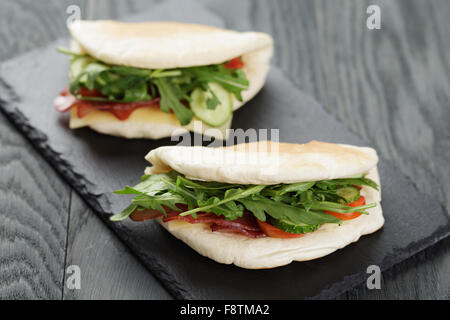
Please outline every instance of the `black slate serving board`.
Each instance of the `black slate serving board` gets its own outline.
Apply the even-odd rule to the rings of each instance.
[[[177,143],[166,139],[156,141],[146,140],[127,140],[98,134],[86,128],[73,131],[68,128],[68,116],[57,113],[52,106],[52,100],[67,83],[68,59],[54,50],[58,45],[67,45],[67,40],[62,40],[45,48],[30,52],[0,65],[0,108],[40,152],[129,247],[176,298],[193,299],[262,299],[333,298],[365,280],[367,266],[375,264],[384,270],[433,244],[450,234],[450,221],[443,207],[434,200],[420,193],[411,180],[400,173],[393,164],[381,158],[379,166],[382,184],[383,200],[382,204],[386,222],[383,229],[326,257],[314,261],[298,263],[270,270],[247,270],[220,264],[201,256],[173,237],[155,222],[135,223],[131,222],[111,223],[108,219],[109,215],[117,212],[127,205],[128,198],[111,194],[111,191],[137,182],[147,164],[143,158],[148,151],[159,146]],[[280,141],[302,143],[313,139],[359,145],[370,145],[325,112],[315,100],[296,89],[278,69],[272,66],[264,89],[247,105],[235,113],[233,128],[280,129]],[[126,20],[173,20],[223,26],[223,20],[195,3],[186,1],[181,5],[170,2]]]

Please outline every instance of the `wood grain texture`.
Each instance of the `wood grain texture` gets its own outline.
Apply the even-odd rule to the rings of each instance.
[[[62,283],[65,258],[66,236],[70,189],[57,175],[53,170],[12,127],[1,115],[0,120],[0,218],[2,222],[0,228],[0,299],[12,298],[29,299],[60,299],[62,295]]]
[[[253,27],[273,34],[276,50],[274,60],[298,88],[316,97],[330,113],[376,146],[379,153],[399,164],[403,172],[413,178],[421,190],[435,197],[449,208],[450,173],[449,160],[450,111],[448,104],[450,93],[448,74],[449,65],[448,49],[450,37],[448,16],[450,8],[449,3],[444,1],[423,2],[417,1],[292,1],[279,2],[263,1],[252,1],[250,16]],[[449,253],[445,245],[439,245],[399,265],[386,273],[382,290],[369,291],[363,285],[349,293],[347,298],[446,298],[450,289],[448,274]],[[366,9],[369,4],[379,4],[382,14],[382,29],[374,31],[366,29]]]
[[[62,295],[70,189],[31,146],[7,121],[0,113],[0,217],[2,221],[0,228],[0,299],[60,299]],[[0,60],[5,60],[60,36],[61,27],[55,28],[54,22],[50,22],[52,14],[60,9],[65,10],[58,1],[52,1],[50,8],[34,3],[22,1],[1,1],[0,37],[3,44],[0,49]]]
[[[60,299],[62,295],[62,284],[64,272],[66,237],[70,189],[32,148],[26,140],[0,114],[0,201],[1,205],[0,214],[2,221],[0,228],[0,298],[5,299],[19,298],[30,299]],[[52,15],[61,3],[54,0],[49,8],[33,3],[22,1],[1,1],[0,37],[3,44],[0,49],[0,60],[5,60],[35,47],[47,40],[61,36],[54,33],[64,28],[54,28],[54,22],[49,23]]]
[[[0,299],[74,299],[107,298],[126,299],[150,298],[170,299],[169,295],[129,252],[112,233],[79,199],[76,194],[72,195],[73,205],[69,205],[71,191],[69,186],[58,176],[42,157],[35,152],[31,146],[0,113],[0,217],[2,221],[0,228]],[[6,45],[0,47],[0,60],[5,60],[36,47],[42,46],[68,34],[65,25],[66,9],[69,4],[79,5],[82,10],[82,15],[91,18],[114,17],[135,12],[153,3],[146,1],[128,3],[121,1],[97,1],[97,3],[82,1],[1,1],[0,38]],[[80,265],[82,276],[82,290],[68,290],[64,283],[64,274],[67,266],[72,264]],[[70,239],[69,248],[66,253],[66,238]],[[69,210],[71,214],[71,224],[69,224]]]
[[[450,299],[450,237],[395,266],[391,269],[383,273],[382,281],[380,290],[375,289],[371,290],[367,289],[365,285],[360,286],[348,292],[341,298],[352,299],[431,299],[446,300]]]
[[[323,87],[320,94],[321,100],[328,110],[351,128],[375,144],[378,151],[385,157],[398,163],[403,172],[413,178],[421,190],[431,195],[448,206],[450,205],[450,167],[448,163],[450,156],[449,144],[450,140],[448,99],[450,92],[448,51],[450,47],[449,23],[447,18],[450,13],[449,1],[433,1],[426,4],[412,1],[316,1],[316,8],[318,25],[320,61],[322,68]],[[373,31],[365,28],[365,10],[369,4],[379,4],[382,14],[382,29]]]
[[[375,145],[379,153],[399,164],[402,171],[416,182],[420,190],[431,195],[449,207],[450,173],[449,126],[450,110],[447,106],[450,93],[448,77],[449,62],[447,52],[449,44],[449,23],[446,17],[450,12],[449,2],[435,1],[426,4],[413,1],[316,1],[316,7],[320,60],[323,82],[320,98],[328,111]],[[447,272],[449,253],[445,246],[440,246],[400,265],[385,274],[384,288],[381,292],[369,291],[363,286],[349,293],[350,298],[445,298],[448,294],[450,283]],[[365,28],[365,10],[370,3],[380,5],[382,17],[382,29],[373,31]],[[427,261],[433,257],[433,264]]]
[[[68,231],[69,235],[68,241],[66,266],[75,265],[79,266],[81,273],[81,286],[80,290],[64,288],[64,299],[172,299],[151,274],[131,253],[111,232],[95,213],[87,207],[75,192],[72,197],[70,219]]]
[[[449,99],[450,41],[450,4],[447,0],[419,1],[368,1],[346,0],[335,1],[261,0],[238,1],[231,6],[219,0],[202,0],[207,7],[226,18],[228,27],[243,30],[255,29],[271,33],[275,39],[274,63],[282,68],[297,87],[315,97],[330,113],[377,146],[380,153],[400,165],[403,172],[413,178],[421,190],[450,206],[450,129],[448,125],[450,118]],[[5,223],[0,226],[0,298],[59,298],[62,294],[65,241],[69,204],[69,189],[44,162],[0,115],[0,216]],[[65,298],[122,298],[131,297],[164,298],[168,296],[137,263],[135,258],[125,253],[122,243],[73,195],[73,204],[70,211],[68,263],[77,264],[86,272],[87,286],[78,292],[64,292]],[[159,1],[21,1],[3,0],[0,6],[0,61],[68,34],[65,27],[67,4],[79,4],[85,18],[113,18],[144,9]],[[446,299],[450,297],[450,266],[449,239],[384,273],[382,289],[369,291],[362,285],[341,298],[360,299],[427,298]],[[382,30],[370,31],[365,27],[366,9],[369,4],[379,4],[382,11]]]

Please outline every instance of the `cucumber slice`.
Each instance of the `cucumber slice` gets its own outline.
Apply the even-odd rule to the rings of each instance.
[[[81,56],[77,57],[74,57],[70,65],[70,73],[71,79],[75,79],[78,75],[87,65],[93,61],[93,59],[89,57]]]
[[[346,202],[349,203],[356,201],[360,196],[360,191],[358,188],[349,186],[350,187],[345,187],[337,189],[336,192],[337,195],[345,199]]]
[[[271,221],[272,225],[288,233],[301,234],[312,232],[317,230],[321,225],[319,224],[314,225],[300,224],[293,224],[293,223],[286,220],[271,219]]]
[[[209,109],[207,105],[207,100],[212,97],[212,93],[204,91],[200,88],[196,88],[191,94],[191,98],[190,107],[197,117],[207,124],[213,127],[218,127],[224,124],[230,117],[232,113],[232,102],[231,95],[228,91],[218,84],[214,82],[210,82],[208,85],[210,89],[215,95],[218,98],[219,102],[215,109]]]

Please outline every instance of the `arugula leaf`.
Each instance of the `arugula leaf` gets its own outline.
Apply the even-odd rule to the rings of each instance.
[[[150,196],[143,194],[139,195],[133,198],[132,204],[137,206],[138,208],[151,209],[157,210],[166,215],[166,213],[163,207],[164,206],[168,207],[176,211],[182,211],[175,204],[185,204],[183,197],[179,196],[179,195],[168,192],[159,195],[154,196]]]
[[[348,186],[354,185],[363,186],[365,185],[373,188],[378,191],[378,186],[373,180],[363,177],[359,178],[350,178],[340,179],[326,180],[320,181],[316,183],[316,186],[323,190],[336,189],[336,187],[341,186],[343,187]]]
[[[61,53],[69,55],[73,57],[79,57],[86,56],[85,54],[81,54],[70,50],[62,47],[58,47],[56,50]]]
[[[238,200],[239,199],[248,197],[259,192],[266,187],[263,185],[257,185],[255,186],[251,186],[246,189],[240,189],[242,188],[234,189],[230,189],[226,191],[223,199],[218,201],[215,200],[200,207],[181,213],[180,215],[183,216],[189,215],[201,211],[206,211],[210,210],[215,207],[226,203],[230,201]]]
[[[355,207],[351,207],[342,202],[342,198],[336,195],[336,190],[344,186],[354,185],[367,185],[373,187],[378,187],[375,182],[364,177],[345,179],[338,179],[267,186],[263,185],[247,185],[212,182],[196,181],[188,179],[179,173],[172,171],[165,174],[156,174],[143,176],[142,181],[132,188],[128,186],[115,192],[121,194],[135,194],[132,204],[121,213],[112,217],[117,221],[125,219],[133,210],[154,209],[164,213],[164,206],[180,211],[175,204],[188,204],[188,210],[180,213],[180,216],[192,215],[195,219],[198,212],[211,212],[217,215],[222,215],[229,220],[234,220],[243,216],[245,210],[249,211],[259,220],[266,221],[268,216],[274,219],[287,221],[293,224],[301,224],[311,226],[319,226],[325,223],[342,223],[342,220],[324,212],[324,210],[342,213],[359,212],[367,215],[367,209],[377,206],[373,203]]]
[[[120,221],[126,219],[134,210],[145,209],[154,209],[166,214],[163,205],[177,211],[181,211],[175,204],[185,204],[184,199],[178,195],[167,191],[168,188],[167,181],[174,181],[176,174],[175,172],[170,172],[166,174],[162,174],[144,175],[142,178],[140,183],[133,187],[126,186],[123,190],[112,191],[117,194],[136,194],[132,201],[132,204],[120,213],[111,217],[111,221]]]
[[[257,201],[251,199],[245,198],[237,200],[240,202],[244,205],[246,209],[252,213],[259,220],[265,222],[266,220],[265,207],[261,205],[261,203]]]
[[[166,113],[173,111],[182,126],[191,123],[195,113],[181,102],[190,102],[190,92],[199,87],[208,92],[207,108],[213,110],[221,103],[219,98],[209,87],[209,83],[216,82],[233,94],[238,100],[242,101],[241,91],[248,89],[249,83],[243,70],[228,70],[222,64],[178,69],[155,69],[157,70],[116,65],[109,65],[101,62],[86,54],[80,54],[58,47],[58,51],[71,56],[71,72],[70,91],[76,98],[81,100],[108,101],[122,103],[127,103],[139,101],[145,101],[160,97],[160,109]],[[85,87],[90,90],[98,90],[103,96],[88,97],[80,95],[80,90]]]
[[[139,68],[135,68],[124,66],[115,65],[110,67],[109,71],[123,76],[133,76],[147,78],[151,75],[152,71],[151,69]]]
[[[217,182],[197,181],[190,180],[180,175],[176,178],[181,180],[186,187],[196,189],[218,190],[223,189],[227,189],[240,186],[242,185],[237,184],[230,184]]]
[[[174,182],[177,176],[175,172],[171,170],[171,172],[164,174],[159,174],[145,175],[141,178],[141,182],[132,188],[133,187],[126,186],[123,190],[112,191],[117,194],[145,194],[149,196],[152,196],[162,192],[165,192],[168,188],[167,182],[170,181]]]
[[[183,75],[181,70],[169,70],[165,71],[164,69],[158,69],[154,71],[153,71],[150,76],[152,78],[171,77],[175,77]]]
[[[141,78],[136,76],[125,76],[127,77],[118,78],[114,81],[106,80],[104,85],[98,88],[101,93],[105,96],[111,101],[116,101],[125,103],[130,102],[139,101],[150,100],[151,98],[148,91],[146,79]],[[112,75],[108,73],[107,76],[109,80]]]
[[[342,204],[332,202],[322,201],[312,201],[310,206],[312,209],[319,210],[324,210],[336,212],[340,213],[344,213],[359,212],[364,214],[368,214],[365,210],[376,206],[376,204],[374,203],[363,205],[364,206],[353,207]]]
[[[114,215],[110,217],[110,220],[116,222],[125,220],[131,213],[135,211],[138,207],[136,204],[131,204],[131,205],[124,209],[121,213],[117,214]]]
[[[313,182],[299,182],[301,183],[296,183],[285,185],[283,185],[280,189],[276,190],[275,196],[280,196],[290,192],[303,192],[313,187],[315,183]]]
[[[160,109],[167,113],[173,110],[179,121],[181,125],[186,125],[190,123],[194,115],[194,113],[188,108],[181,104],[180,100],[183,96],[182,92],[179,88],[177,84],[174,84],[164,78],[153,79],[154,83],[158,89],[159,93],[161,97],[160,104]]]
[[[334,217],[334,216],[318,211],[311,211],[313,210],[306,211],[304,208],[292,206],[287,204],[274,201],[257,195],[251,198],[240,200],[248,210],[254,213],[256,217],[261,216],[263,211],[265,212],[275,219],[289,221],[295,224],[302,224],[300,223],[311,225],[327,223],[341,223],[341,220]],[[252,211],[257,210],[256,214]]]
[[[169,190],[180,195],[180,196],[184,198],[184,199],[188,205],[188,209],[192,209],[196,207],[198,201],[202,199],[195,193],[187,189],[182,185],[181,181],[177,176],[176,182],[174,183],[166,180],[167,185],[169,186]]]
[[[244,211],[244,207],[242,205],[236,204],[236,202],[232,200],[226,202],[220,203],[222,201],[218,197],[214,196],[205,201],[199,201],[199,206],[203,208],[211,207],[207,212],[212,212],[218,215],[222,215],[228,220],[234,220],[238,218],[243,216]],[[194,216],[196,213],[190,213]]]

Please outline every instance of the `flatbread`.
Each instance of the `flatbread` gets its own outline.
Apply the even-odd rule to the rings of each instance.
[[[172,169],[185,175],[191,179],[229,183],[250,184],[262,184],[269,185],[273,184],[323,180],[352,177],[367,172],[377,165],[378,159],[376,151],[371,148],[312,141],[306,144],[279,143],[267,141],[235,145],[231,147],[221,148],[170,146],[160,147],[149,152],[145,158],[154,165],[147,169],[146,173],[159,173],[166,172]]]
[[[81,53],[86,53],[105,63],[135,67],[156,69],[161,68],[178,68],[222,63],[236,57],[241,56],[244,63],[243,69],[249,81],[249,89],[242,92],[243,101],[238,101],[233,95],[233,111],[238,109],[257,94],[264,85],[269,68],[269,62],[273,52],[273,40],[268,34],[254,32],[239,32],[201,25],[170,22],[158,22],[126,23],[100,20],[96,21],[85,21],[79,20],[70,25],[69,29],[73,38],[72,49]],[[130,138],[144,138],[157,139],[171,136],[177,129],[185,129],[195,132],[200,132],[208,136],[225,139],[228,137],[226,130],[231,124],[231,120],[217,131],[204,124],[201,130],[194,130],[194,121],[187,126],[181,126],[175,116],[149,107],[138,113],[144,117],[135,116],[123,121],[111,116],[108,111],[92,111],[89,117],[78,118],[74,112],[71,113],[71,128],[78,128],[86,126],[102,133]]]
[[[203,25],[172,22],[146,22],[130,23],[105,20],[88,21],[78,20],[71,24],[69,29],[72,36],[87,53],[99,60],[110,64],[123,65],[134,67],[156,69],[179,68],[223,63],[227,60],[269,47],[273,46],[271,37],[265,33],[253,32],[240,32]]]
[[[120,121],[111,112],[95,110],[90,112],[82,118],[77,117],[77,107],[72,107],[70,117],[70,128],[74,129],[87,126],[98,132],[102,133],[131,139],[138,138],[157,139],[174,136],[190,131],[203,134],[212,137],[223,140],[227,139],[229,132],[227,129],[231,128],[232,117],[222,126],[217,128],[213,128],[195,118],[186,126],[181,126],[174,114],[163,112],[157,108],[150,107],[140,108],[132,112],[129,118],[125,121]]]
[[[377,167],[378,158],[375,150],[371,148],[312,141],[306,144],[294,144],[265,141],[236,145],[223,148],[188,147],[173,146],[154,149],[145,158],[154,165],[146,169],[145,174],[168,172],[173,169],[192,179],[230,183],[251,184],[274,184],[324,180],[351,177],[365,173],[380,186],[380,180]],[[158,220],[168,231],[191,247],[200,254],[208,257],[218,262],[251,269],[272,268],[288,264],[294,261],[304,261],[323,257],[358,240],[363,235],[370,234],[381,228],[384,223],[381,205],[381,191],[365,186],[360,190],[367,203],[376,203],[377,207],[368,209],[369,215],[362,215],[355,219],[343,222],[341,226],[334,224],[325,224],[316,231],[301,238],[291,239],[264,238],[254,239],[235,234],[212,232],[208,224],[191,224],[181,221],[173,221],[166,223]]]
[[[370,215],[364,215],[352,220],[344,221],[341,226],[334,224],[325,224],[319,229],[300,238],[290,239],[266,238],[254,239],[235,234],[212,232],[208,224],[191,224],[180,221],[173,221],[165,224],[159,218],[158,220],[169,232],[192,248],[200,254],[221,263],[230,264],[249,269],[259,269],[279,267],[295,261],[306,261],[320,258],[359,240],[361,236],[375,232],[383,226],[384,222],[381,205],[381,193],[373,189],[364,186],[361,190],[361,194],[365,197],[367,203],[377,202],[377,206],[367,210]],[[368,176],[380,185],[378,171],[376,167],[369,172]]]

